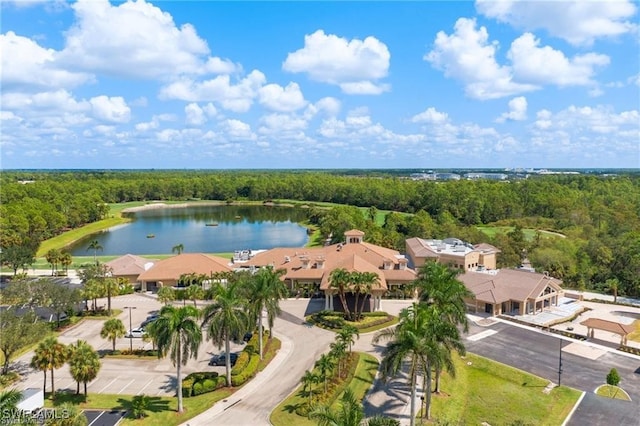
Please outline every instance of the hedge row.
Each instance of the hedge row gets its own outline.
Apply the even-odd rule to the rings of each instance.
[[[254,377],[257,371],[260,361],[260,356],[257,354],[252,354],[246,367],[240,372],[231,378],[233,386],[239,386],[243,384],[249,380],[249,379]]]
[[[624,345],[621,345],[618,350],[640,356],[640,349],[638,348],[633,347]]]
[[[223,376],[219,376],[217,372],[197,372],[188,375],[182,382],[182,391],[183,397],[187,397],[196,396],[204,393],[211,392],[222,387],[226,386],[226,378]]]
[[[507,320],[516,323],[540,329],[541,330],[551,332],[551,333],[563,335],[563,336],[583,341],[587,340],[587,336],[572,332],[568,331],[560,330],[545,326],[533,324],[528,322],[513,318],[513,317],[505,315],[500,315],[499,318]]]
[[[363,313],[363,317],[370,319],[373,318],[380,318],[375,320],[360,322],[348,322],[346,321],[334,311],[321,311],[314,314],[309,318],[309,322],[322,328],[334,330],[343,328],[346,325],[352,325],[359,329],[375,327],[393,320],[394,317],[385,312],[380,311]]]

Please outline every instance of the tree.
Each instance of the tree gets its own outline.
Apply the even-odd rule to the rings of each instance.
[[[312,404],[312,400],[313,392],[312,385],[318,383],[319,377],[315,374],[309,370],[306,370],[304,375],[302,376],[301,381],[303,388],[303,392],[307,392],[308,387],[309,405],[310,408]]]
[[[53,399],[55,397],[54,376],[54,370],[63,366],[68,358],[68,350],[66,346],[58,341],[55,337],[51,336],[40,342],[36,349],[31,362],[32,366],[45,372],[45,381],[46,379],[46,369],[50,369],[51,385],[51,395]]]
[[[379,283],[379,276],[373,272],[358,272],[356,271],[351,273],[351,279],[353,292],[355,293],[354,314],[354,320],[359,321],[364,310],[364,306],[366,301],[366,296],[370,293],[373,286]],[[359,294],[363,294],[363,299],[361,304],[359,307],[358,304]]]
[[[75,310],[82,299],[82,296],[80,291],[76,289],[60,285],[48,279],[41,280],[41,287],[45,300],[43,305],[49,307],[56,316],[57,327],[60,328],[61,315],[66,312]]]
[[[103,248],[98,241],[99,240],[92,240],[89,245],[86,251],[93,250],[94,256],[94,262],[97,266],[98,263],[97,258],[97,252],[103,250]]]
[[[69,356],[68,363],[70,367],[70,372],[73,378],[77,383],[77,389],[76,394],[79,394],[80,381],[84,386],[84,394],[86,399],[87,393],[87,383],[95,379],[101,367],[100,358],[97,352],[85,341],[79,340],[74,344],[69,345]]]
[[[448,321],[456,325],[461,325],[466,333],[468,329],[468,320],[466,314],[466,304],[464,299],[474,296],[472,294],[461,281],[456,278],[460,272],[440,263],[432,262],[426,262],[419,270],[417,279],[413,282],[413,287],[417,290],[419,299],[421,302],[434,307]]]
[[[341,340],[337,340],[330,344],[330,353],[329,351],[330,356],[334,358],[336,362],[338,369],[338,377],[342,377],[342,363],[347,353],[347,344]]]
[[[176,295],[175,291],[172,287],[168,287],[164,286],[159,289],[158,288],[157,295],[158,301],[166,305],[170,302],[176,299]]]
[[[361,426],[364,419],[364,410],[361,403],[357,400],[352,390],[347,388],[340,399],[340,404],[338,409],[334,411],[327,405],[322,405],[316,408],[309,413],[309,418],[317,420],[319,426]]]
[[[359,339],[359,329],[352,325],[344,325],[337,333],[336,338],[348,345],[350,353],[352,350],[352,344],[355,344],[354,336]]]
[[[57,270],[57,266],[61,259],[61,252],[57,249],[51,249],[45,254],[45,258],[47,262],[51,265],[51,275],[55,275],[55,274]]]
[[[184,250],[184,245],[180,243],[172,247],[172,253],[177,253],[179,256]]]
[[[0,413],[8,412],[12,412],[17,410],[17,404],[21,401],[22,397],[22,392],[16,389],[9,389],[0,391]]]
[[[35,247],[30,244],[24,245],[14,245],[2,247],[2,251],[0,254],[1,263],[10,267],[15,277],[17,274],[17,270],[21,268],[26,269],[35,262],[36,258],[37,246]]]
[[[147,416],[147,412],[151,406],[151,398],[148,396],[143,394],[141,395],[137,395],[132,398],[131,405],[131,409],[133,417],[137,419],[141,419]]]
[[[616,368],[612,368],[608,374],[607,373],[606,381],[608,385],[614,386],[618,386],[618,383],[619,385],[621,379],[618,372]]]
[[[18,315],[14,307],[10,307],[0,311],[0,351],[2,351],[3,357],[2,374],[7,374],[10,361],[14,354],[21,349],[37,342],[47,333],[47,325],[37,320],[34,312],[28,312]]]
[[[69,267],[71,266],[73,262],[73,258],[71,254],[68,252],[61,252],[60,259],[60,263],[63,268],[65,275],[67,275]]]
[[[348,286],[350,282],[350,272],[343,268],[338,268],[330,272],[329,278],[329,287],[338,291],[339,296],[344,312],[345,318],[351,318],[350,311],[346,299],[346,293]]]
[[[287,272],[283,269],[275,270],[271,267],[261,268],[248,280],[248,301],[253,310],[253,317],[257,317],[259,338],[259,351],[260,359],[263,359],[263,311],[266,310],[269,324],[269,334],[271,337],[271,330],[276,317],[281,311],[279,305],[279,301],[285,298],[287,293],[286,287],[281,280],[281,276]]]
[[[609,290],[612,291],[614,298],[614,303],[617,303],[617,299],[619,286],[619,280],[616,278],[611,278],[606,281],[606,285]]]
[[[191,284],[185,291],[185,297],[193,301],[195,307],[197,308],[197,304],[196,301],[198,300],[202,300],[204,297],[205,292],[200,284]]]
[[[190,306],[178,307],[177,308],[170,305],[165,305],[160,311],[159,318],[150,326],[152,333],[156,338],[158,349],[158,357],[161,358],[169,354],[174,366],[177,366],[176,375],[177,384],[178,410],[179,414],[183,411],[181,366],[186,364],[189,358],[193,358],[197,357],[197,352],[202,341],[202,332],[200,327],[197,322],[199,315],[199,311],[195,308]]]
[[[239,286],[239,282],[233,282],[226,285],[217,282],[213,288],[213,303],[204,308],[203,317],[203,325],[207,330],[207,338],[220,347],[224,342],[226,357],[225,363],[226,370],[227,386],[231,386],[230,343],[233,336],[241,336],[249,330],[251,317],[248,311],[246,300],[240,295]]]
[[[322,354],[320,358],[315,362],[315,367],[319,370],[320,374],[320,378],[324,383],[324,392],[327,393],[327,382],[329,373],[333,371],[334,365],[334,360],[331,355],[327,354]]]
[[[120,319],[116,318],[113,318],[106,320],[100,332],[100,337],[106,339],[111,340],[112,344],[112,351],[115,352],[116,348],[116,339],[121,338],[126,334],[126,330],[124,324]]]

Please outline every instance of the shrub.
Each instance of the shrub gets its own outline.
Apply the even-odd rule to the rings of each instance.
[[[143,395],[138,395],[134,396],[132,400],[131,405],[132,414],[134,418],[139,419],[143,418],[147,416],[147,410],[149,410],[151,404],[151,400],[149,396]]]
[[[260,357],[256,354],[252,354],[250,358],[249,362],[245,368],[240,373],[235,376],[232,376],[232,386],[239,386],[245,383],[246,381],[255,376],[258,366],[260,362]]]
[[[608,385],[614,386],[618,386],[618,385],[620,381],[621,380],[618,372],[617,372],[616,368],[612,368],[608,374],[607,373],[606,381]]]
[[[219,376],[217,372],[194,372],[185,377],[182,382],[182,391],[183,397],[189,397],[213,391],[226,385],[226,378]]]
[[[193,391],[192,393],[194,397],[203,393],[203,384],[199,382],[193,385]]]
[[[252,355],[252,353],[248,352],[245,347],[245,351],[241,352],[237,359],[235,364],[233,368],[232,367],[231,376],[235,376],[241,373],[247,366],[249,362]]]

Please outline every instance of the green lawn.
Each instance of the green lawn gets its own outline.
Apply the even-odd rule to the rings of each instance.
[[[623,400],[627,401],[631,401],[629,395],[621,388],[617,386],[607,385],[602,385],[596,390],[596,394],[602,396],[609,398]]]
[[[499,233],[506,234],[515,228],[512,226],[496,226],[482,225],[480,226],[476,226],[476,228],[484,233],[488,236],[492,238]],[[530,228],[523,228],[522,230],[526,240],[529,241],[533,241],[537,232],[540,232],[542,238],[549,238],[564,237],[563,235],[549,231],[542,230]]]
[[[308,401],[308,394],[303,392],[303,388],[301,384],[292,394],[275,408],[272,412],[270,418],[271,423],[275,426],[315,426],[317,423],[305,417],[298,416],[295,412],[296,408]],[[378,366],[378,361],[371,355],[360,352],[360,355],[354,376],[348,386],[353,391],[356,398],[360,400],[364,398],[369,389],[373,384],[376,374]],[[313,389],[318,392],[322,392],[323,383],[314,385]],[[340,394],[332,406],[334,410],[339,402]]]
[[[445,373],[442,379],[440,395],[433,395],[431,415],[433,420],[446,424],[480,424],[484,422],[493,425],[509,425],[513,424],[530,425],[558,425],[562,423],[580,396],[580,391],[563,386],[554,389],[548,394],[543,393],[548,381],[525,372],[473,354],[467,354],[466,358],[455,357],[456,375],[455,380]]]

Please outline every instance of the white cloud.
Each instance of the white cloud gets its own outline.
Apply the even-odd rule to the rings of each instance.
[[[378,94],[389,89],[389,85],[377,82],[388,75],[390,54],[386,45],[373,36],[367,37],[363,40],[355,39],[350,40],[331,34],[325,34],[323,30],[318,30],[314,33],[305,36],[305,44],[303,48],[289,54],[283,64],[283,70],[295,73],[306,72],[312,80],[340,86],[345,93],[354,94]]]
[[[437,111],[434,107],[429,107],[424,111],[420,113],[415,115],[411,118],[411,122],[418,123],[438,124],[442,124],[448,122],[449,118],[447,113]]]
[[[56,61],[56,50],[43,48],[31,39],[17,35],[10,31],[5,34],[0,34],[1,66],[2,70],[1,81],[4,90],[18,86],[22,89],[32,89],[34,85],[38,88],[71,88],[92,80],[93,76],[85,73],[73,72],[64,69]]]
[[[628,0],[604,1],[567,0],[553,1],[476,0],[476,7],[477,11],[486,16],[525,30],[545,29],[552,35],[563,39],[575,45],[589,45],[599,38],[604,37],[615,37],[627,33],[631,33],[637,31],[637,25],[634,20],[637,9],[633,2]]]
[[[309,119],[319,113],[323,113],[330,117],[335,117],[340,111],[341,107],[341,103],[338,99],[331,97],[325,97],[313,104],[308,105],[304,113],[305,118]]]
[[[497,42],[489,42],[486,27],[481,27],[476,31],[476,21],[472,19],[461,18],[456,22],[453,35],[448,35],[441,31],[437,34],[433,49],[423,57],[436,68],[444,71],[445,76],[454,78],[463,81],[466,85],[465,90],[468,96],[478,99],[490,99],[513,95],[537,89],[536,85],[524,84],[513,81],[512,71],[509,67],[499,65],[496,61]]]
[[[122,97],[110,97],[102,95],[90,99],[94,116],[99,119],[117,123],[125,123],[129,121],[131,111]]]
[[[204,102],[213,101],[217,102],[225,109],[237,112],[245,112],[249,110],[259,90],[266,81],[264,74],[259,71],[255,70],[248,75],[236,84],[232,84],[229,75],[221,75],[212,79],[198,82],[187,78],[182,79],[172,83],[162,88],[160,94],[160,99],[177,99],[192,102]]]
[[[285,88],[277,84],[269,84],[260,88],[258,92],[260,103],[273,111],[286,112],[292,112],[304,107],[307,104],[298,84],[291,81]]]
[[[507,56],[511,61],[514,77],[517,81],[528,82],[534,84],[554,84],[559,86],[582,85],[593,84],[594,67],[609,65],[609,57],[601,54],[589,53],[582,55],[577,55],[569,60],[561,51],[553,49],[549,46],[539,47],[539,41],[532,33],[526,33],[513,41]]]
[[[240,120],[234,119],[228,119],[219,123],[219,126],[224,134],[228,140],[256,140],[256,135],[252,131],[250,125]]]
[[[147,122],[141,122],[136,124],[135,127],[136,131],[145,132],[151,130],[157,129],[162,121],[175,121],[175,117],[171,114],[161,114],[153,116],[151,121]]]
[[[221,72],[228,72],[237,68],[226,60],[208,57],[210,52],[206,41],[199,37],[191,23],[178,27],[170,14],[143,0],[131,1],[112,5],[106,0],[81,0],[71,5],[75,12],[76,22],[66,33],[65,47],[60,54],[60,59],[66,63],[89,71],[129,77],[165,79],[185,74],[199,74]]]
[[[204,124],[207,120],[207,119],[203,110],[197,103],[191,103],[186,105],[184,111],[185,109],[186,122],[188,125],[197,126]]]
[[[504,122],[508,120],[517,121],[521,121],[527,119],[527,108],[528,104],[525,97],[520,96],[512,99],[508,102],[509,111],[502,114],[496,121],[500,123]]]

